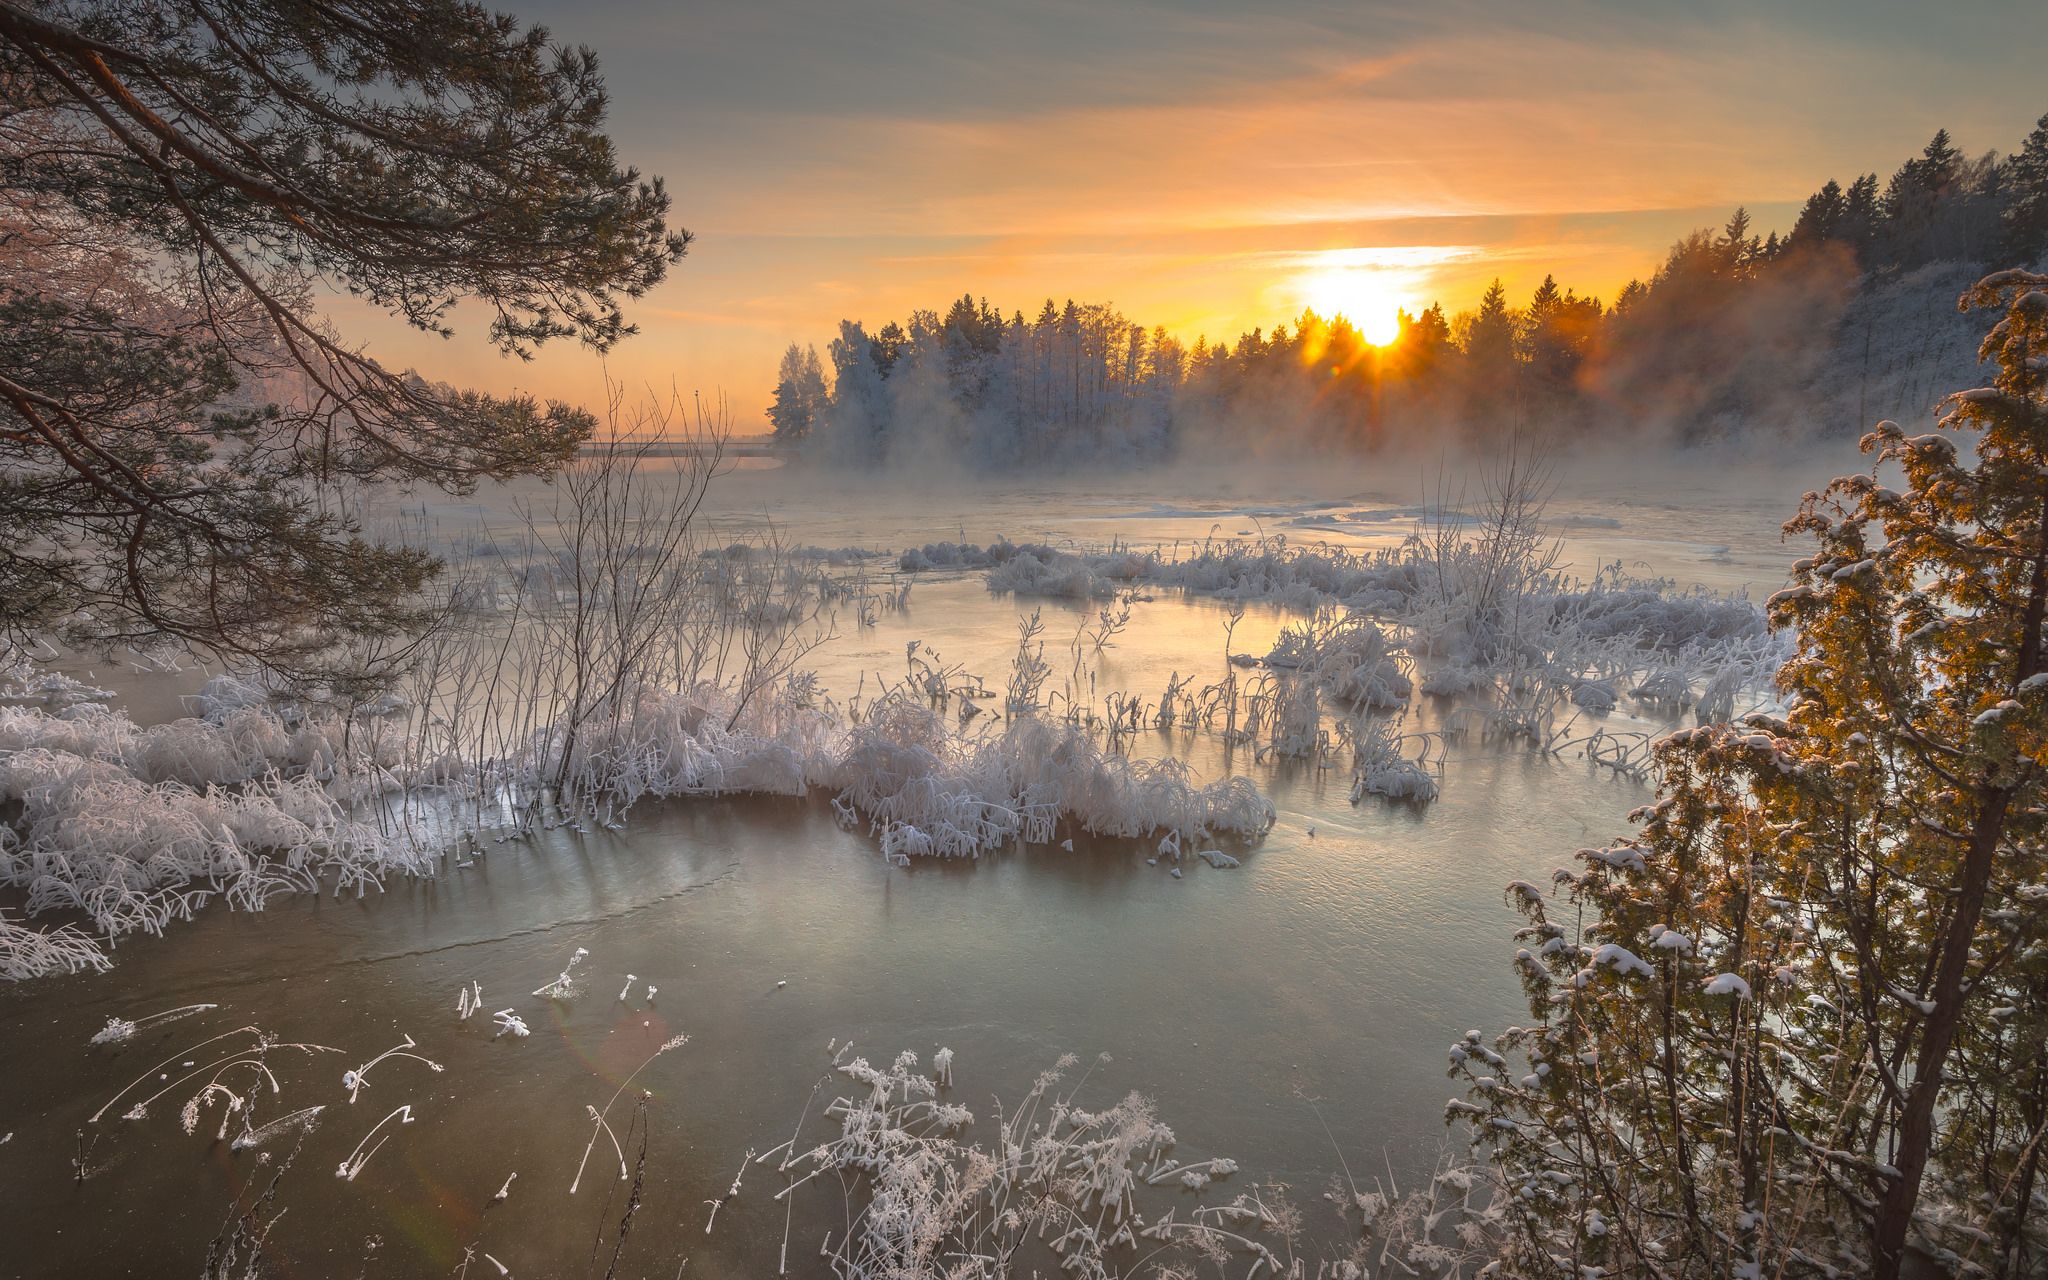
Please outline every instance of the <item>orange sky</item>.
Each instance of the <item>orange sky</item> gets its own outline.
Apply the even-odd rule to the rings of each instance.
[[[1395,4],[1040,3],[999,7],[921,0],[672,6],[635,3],[516,7],[563,39],[596,47],[612,87],[612,130],[629,162],[666,177],[696,245],[668,282],[630,311],[643,331],[601,362],[585,351],[551,347],[523,366],[490,353],[461,311],[455,341],[430,340],[350,304],[335,307],[336,321],[383,359],[460,383],[596,403],[606,372],[626,383],[726,394],[739,432],[759,431],[776,360],[790,340],[825,346],[842,316],[876,325],[969,292],[1029,313],[1047,296],[1115,302],[1134,321],[1217,338],[1292,319],[1306,303],[1354,294],[1467,308],[1496,274],[1520,298],[1549,270],[1567,285],[1604,296],[1654,265],[1673,238],[1747,203],[1762,230],[1786,227],[1802,198],[1824,179],[1892,169],[1942,125],[1970,152],[2012,149],[2048,103],[2037,82],[2048,39],[2033,3],[1929,7],[1875,0],[1762,3]]]

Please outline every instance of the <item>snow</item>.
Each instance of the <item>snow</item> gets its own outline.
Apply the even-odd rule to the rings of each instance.
[[[1604,966],[1610,967],[1620,976],[1652,976],[1655,970],[1633,952],[1615,943],[1605,943],[1594,949],[1589,964],[1593,968]]]
[[[1691,955],[1695,948],[1695,944],[1691,938],[1677,931],[1658,925],[1649,932],[1652,947],[1659,950],[1670,951],[1683,955]]]
[[[1647,868],[1645,852],[1640,846],[1624,842],[1607,848],[1579,850],[1576,856],[1582,860],[1601,864],[1612,869],[1643,873]]]
[[[1722,973],[1703,981],[1701,989],[1705,996],[1733,996],[1739,999],[1751,999],[1751,988],[1745,979],[1735,973]]]
[[[1981,712],[1972,719],[1972,727],[1981,728],[1994,726],[2006,717],[2024,710],[2019,702],[2009,699],[1999,702]]]

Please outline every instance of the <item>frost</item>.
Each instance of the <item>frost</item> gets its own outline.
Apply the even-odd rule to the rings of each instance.
[[[893,862],[920,857],[975,857],[1015,840],[1048,845],[1063,822],[1095,835],[1141,838],[1161,833],[1177,850],[1180,842],[1224,833],[1249,840],[1261,837],[1276,819],[1272,805],[1243,777],[1197,786],[1185,764],[1175,759],[1145,761],[1107,752],[1084,730],[1031,717],[1010,720],[1001,732],[970,739],[952,733],[935,710],[906,696],[889,695],[876,704],[853,729],[851,746],[834,774],[845,811],[863,816]]]
[[[587,948],[576,947],[560,974],[551,982],[532,992],[534,996],[558,1000],[573,999],[580,991],[576,970],[588,956]]]
[[[852,1277],[1008,1274],[954,1266],[958,1257],[1006,1258],[1039,1239],[1076,1275],[1138,1275],[1117,1265],[1123,1254],[1151,1260],[1176,1247],[1219,1262],[1238,1252],[1265,1266],[1278,1259],[1256,1236],[1277,1220],[1252,1189],[1229,1204],[1197,1209],[1183,1222],[1174,1208],[1152,1213],[1150,1202],[1208,1189],[1238,1171],[1230,1158],[1176,1160],[1170,1153],[1178,1140],[1142,1095],[1133,1092],[1105,1110],[1085,1109],[1059,1085],[1076,1060],[1065,1055],[1013,1106],[996,1105],[995,1129],[983,1143],[969,1137],[976,1115],[939,1095],[952,1078],[952,1054],[941,1049],[932,1077],[918,1073],[915,1053],[901,1053],[885,1068],[860,1057],[834,1066],[853,1086],[822,1109],[831,1131],[812,1142],[798,1128],[775,1170],[788,1180],[772,1199],[787,1202],[813,1181],[851,1189],[847,1235],[826,1237],[817,1250],[834,1274]]]
[[[210,1003],[197,1003],[159,1012],[132,1020],[110,1016],[103,1028],[92,1036],[89,1043],[95,1046],[124,1043],[134,1037],[139,1031],[217,1009],[218,1005]]]

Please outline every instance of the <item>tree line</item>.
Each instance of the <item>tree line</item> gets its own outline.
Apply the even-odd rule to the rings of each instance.
[[[1440,303],[1399,317],[1399,335],[1383,348],[1368,342],[1348,318],[1304,311],[1293,324],[1189,345],[1161,327],[1146,328],[1107,305],[1045,302],[1033,318],[969,296],[876,329],[845,319],[824,357],[793,343],[783,355],[768,417],[777,439],[843,462],[879,465],[894,457],[941,455],[1000,466],[1103,457],[1145,460],[1168,456],[1228,427],[1233,446],[1373,448],[1454,428],[1475,445],[1508,433],[1581,434],[1654,420],[1692,437],[1770,417],[1825,363],[1853,297],[1938,263],[2033,263],[2048,255],[2048,114],[2013,153],[1966,156],[1944,129],[1882,184],[1875,172],[1825,183],[1806,201],[1789,231],[1759,233],[1748,210],[1681,238],[1650,277],[1628,281],[1611,300],[1580,294],[1550,275],[1520,304],[1495,280],[1475,309],[1448,316]]]

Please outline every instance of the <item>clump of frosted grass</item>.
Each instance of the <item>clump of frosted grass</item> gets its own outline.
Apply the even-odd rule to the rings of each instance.
[[[622,1181],[629,1176],[622,1145],[608,1123],[609,1112],[633,1081],[657,1059],[666,1053],[687,1044],[689,1037],[685,1034],[677,1034],[662,1042],[615,1090],[602,1109],[586,1105],[586,1113],[593,1122],[593,1131],[568,1192],[573,1195],[579,1189],[581,1180],[597,1138],[602,1135],[610,1138],[619,1162],[619,1176]]]
[[[573,952],[567,963],[555,979],[532,992],[533,996],[558,1000],[566,1000],[574,998],[580,990],[575,972],[589,954],[586,948],[578,947]]]
[[[270,713],[244,707],[219,724],[189,718],[143,730],[125,716],[96,706],[77,706],[57,715],[40,706],[0,705],[0,802],[18,806],[13,824],[0,827],[0,884],[23,892],[28,913],[60,911],[82,913],[102,937],[113,940],[137,931],[155,934],[217,896],[243,909],[259,909],[277,893],[314,890],[330,882],[337,892],[378,887],[386,873],[429,871],[430,857],[405,831],[354,817],[304,766],[305,747]],[[11,978],[106,966],[96,947],[75,928],[34,934],[0,916],[0,972]]]
[[[1389,717],[1368,717],[1346,723],[1354,752],[1352,803],[1357,803],[1369,796],[1424,805],[1439,797],[1438,772],[1427,757],[1428,739],[1422,739],[1422,755],[1411,757],[1403,751],[1410,740],[1399,733],[1397,723]]]
[[[749,793],[800,796],[828,770],[837,727],[822,708],[806,705],[802,694],[785,687],[786,699],[762,699],[759,705],[738,706],[730,689],[702,685],[677,692],[642,686],[623,691],[611,705],[596,707],[573,738],[554,725],[543,729],[511,755],[491,765],[520,793],[536,793],[556,778],[566,780],[587,808],[620,813],[642,800]]]
[[[110,1016],[103,1028],[92,1036],[89,1043],[94,1046],[124,1043],[132,1038],[141,1030],[158,1026],[216,1009],[218,1005],[210,1003],[197,1003],[160,1012],[132,1020]]]
[[[111,962],[98,942],[75,926],[68,924],[38,929],[26,926],[0,909],[0,979],[16,981],[58,973],[103,972],[111,967]],[[5,828],[0,828],[0,846],[6,843]]]
[[[1342,701],[1370,710],[1387,710],[1403,706],[1414,687],[1396,656],[1395,647],[1372,618],[1357,611],[1341,613],[1321,609],[1305,621],[1285,627],[1264,660],[1266,667],[1298,672],[1317,681]]]
[[[410,1104],[403,1104],[376,1123],[352,1151],[337,1167],[336,1177],[352,1183],[374,1155],[389,1139],[391,1135],[382,1131],[395,1118],[401,1126],[414,1123]]]
[[[416,1043],[409,1035],[405,1035],[401,1044],[385,1051],[353,1070],[344,1072],[342,1083],[344,1088],[349,1089],[349,1100],[352,1105],[356,1101],[361,1090],[369,1085],[368,1076],[372,1069],[388,1060],[402,1058],[419,1062],[435,1073],[442,1073],[445,1069],[442,1065],[409,1051],[418,1047]]]
[[[96,703],[104,703],[114,697],[113,691],[89,685],[72,677],[39,668],[29,654],[16,648],[0,650],[0,707],[38,708],[48,713],[61,715]]]
[[[1064,1093],[1059,1086],[1077,1059],[1064,1055],[1007,1114],[997,1103],[995,1135],[987,1145],[969,1139],[974,1113],[944,1095],[952,1087],[953,1053],[942,1049],[934,1058],[932,1076],[919,1072],[917,1055],[905,1051],[884,1067],[856,1057],[833,1066],[854,1088],[825,1106],[822,1118],[837,1129],[807,1146],[800,1124],[777,1168],[789,1181],[774,1199],[787,1200],[816,1180],[843,1187],[848,1197],[844,1235],[827,1234],[819,1248],[834,1274],[859,1280],[1023,1273],[1022,1255],[1043,1249],[1048,1264],[1081,1276],[1116,1277],[1171,1263],[1248,1257],[1277,1272],[1280,1260],[1259,1237],[1269,1219],[1255,1205],[1256,1190],[1219,1206],[1198,1206],[1186,1221],[1157,1197],[1195,1195],[1236,1172],[1235,1162],[1222,1158],[1177,1163],[1170,1154],[1178,1139],[1136,1092],[1100,1111],[1076,1105],[1085,1076]]]
[[[900,691],[877,699],[852,731],[852,744],[837,768],[841,817],[864,817],[890,860],[904,864],[916,857],[975,857],[1015,840],[1051,844],[1062,822],[1094,834],[1138,838],[1163,833],[1191,839],[1226,834],[1249,840],[1261,837],[1274,821],[1274,809],[1246,778],[1198,786],[1184,763],[1173,759],[1145,761],[1106,751],[1082,728],[1035,718],[1011,719],[1000,732],[969,737],[952,732],[933,708]]]

